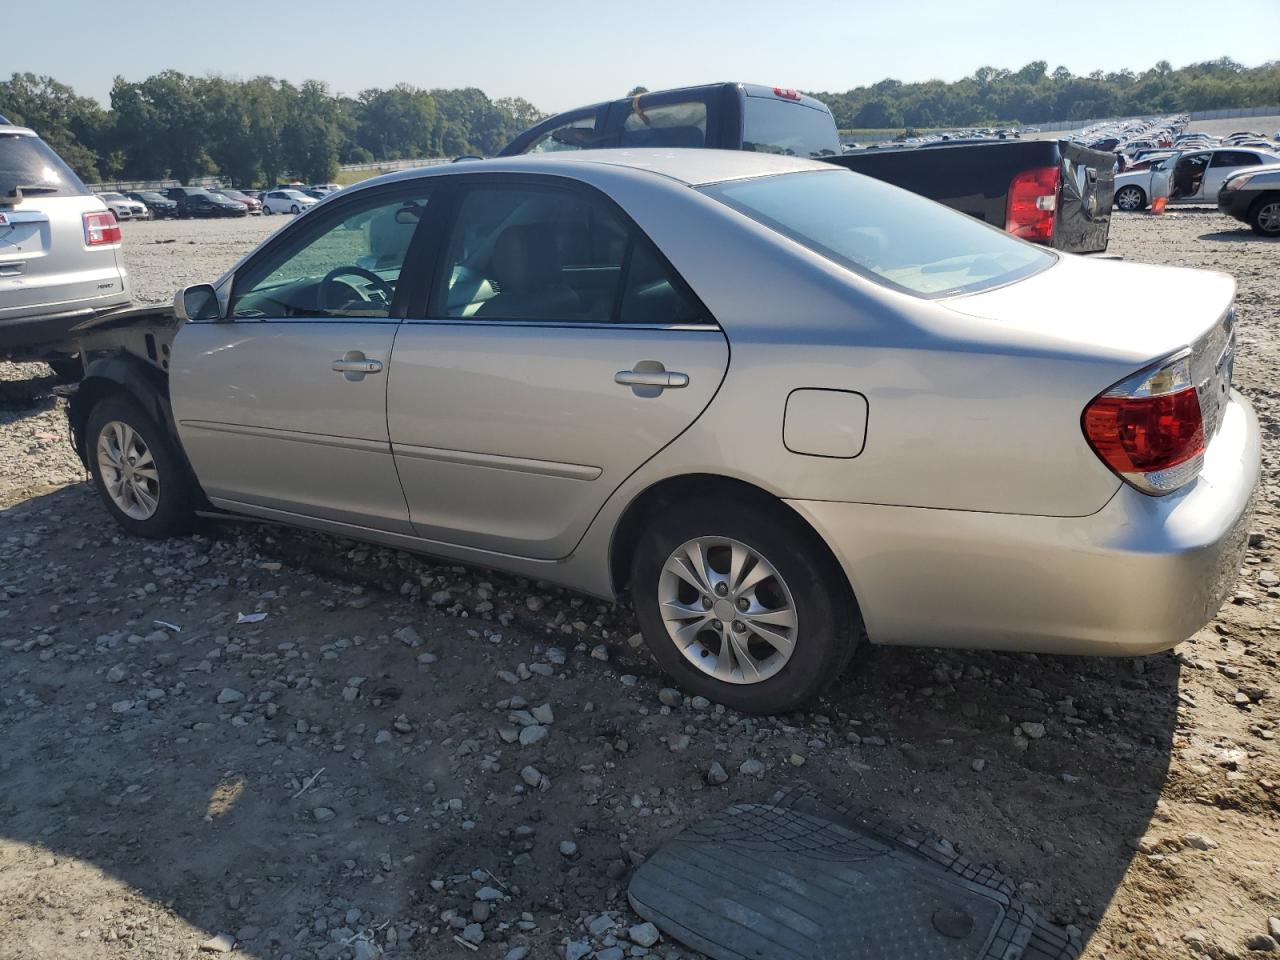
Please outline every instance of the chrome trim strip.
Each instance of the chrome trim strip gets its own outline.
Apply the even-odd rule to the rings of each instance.
[[[325,446],[383,454],[391,454],[389,441],[321,435],[297,431],[246,425],[194,420],[182,420],[179,425],[185,428],[279,440],[308,443]]]
[[[603,471],[600,467],[454,450],[401,444],[392,444],[393,455],[409,458],[504,470],[558,478],[591,481],[600,477]]]
[[[480,327],[516,327],[593,329],[623,331],[636,331],[720,332],[721,328],[715,324],[634,324],[601,322],[551,321],[487,319],[456,318],[407,318],[401,323],[416,326],[457,326]]]

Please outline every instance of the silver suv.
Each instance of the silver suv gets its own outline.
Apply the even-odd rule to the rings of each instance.
[[[119,223],[101,199],[93,195],[61,158],[30,129],[9,124],[0,117],[0,359],[67,358],[75,349],[64,342],[69,328],[96,312],[130,303],[122,252]]]

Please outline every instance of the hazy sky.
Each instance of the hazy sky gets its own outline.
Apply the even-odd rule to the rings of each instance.
[[[645,4],[548,0],[370,0],[222,0],[210,5],[191,0],[43,0],[35,19],[0,44],[0,76],[19,70],[48,74],[106,102],[114,75],[137,79],[166,68],[244,78],[265,74],[297,81],[314,77],[347,94],[403,82],[423,87],[478,86],[493,97],[522,95],[546,111],[622,96],[637,83],[653,89],[722,80],[746,81],[814,90],[840,91],[889,76],[903,80],[958,79],[982,65],[1015,68],[1039,58],[1079,73],[1128,67],[1139,71],[1164,58],[1176,66],[1226,55],[1251,66],[1280,56],[1280,0],[1238,0],[1216,5],[1199,0],[1147,0],[1066,4],[1035,0],[791,0],[651,0]]]

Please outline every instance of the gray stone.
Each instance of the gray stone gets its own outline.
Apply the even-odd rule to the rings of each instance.
[[[106,674],[106,681],[112,683],[120,683],[128,676],[128,668],[122,664],[117,664],[110,668]]]
[[[520,730],[519,737],[519,741],[522,746],[530,746],[543,740],[547,737],[549,730],[544,726],[537,724],[524,727]]]
[[[628,937],[632,942],[644,947],[650,947],[657,943],[660,937],[659,931],[653,923],[645,922],[628,928]]]
[[[244,698],[244,694],[235,689],[227,687],[221,690],[216,699],[218,704],[228,704],[242,701]]]
[[[574,858],[578,853],[578,845],[573,840],[567,840],[559,842],[559,851],[561,855],[567,858]]]
[[[1041,723],[1037,722],[1026,721],[1021,724],[1022,733],[1027,737],[1033,740],[1039,739],[1045,736],[1046,732],[1045,726]]]
[[[1274,952],[1280,949],[1276,939],[1267,934],[1257,934],[1249,938],[1246,942],[1246,946],[1250,951],[1257,952]]]
[[[548,704],[544,704],[533,707],[530,711],[533,717],[539,724],[548,725],[554,723],[554,713],[552,707]]]
[[[763,762],[755,758],[749,758],[740,765],[739,769],[739,773],[744,776],[762,777],[765,771],[765,766]]]
[[[462,939],[470,943],[477,944],[481,943],[484,939],[484,932],[482,926],[477,922],[466,925],[461,935]]]
[[[602,914],[593,918],[588,922],[587,927],[592,936],[597,937],[603,936],[607,932],[611,930],[615,925],[615,921],[606,914]]]
[[[407,646],[414,647],[421,645],[422,641],[420,636],[412,625],[407,625],[394,631],[392,636]]]
[[[715,785],[720,785],[726,783],[729,778],[727,773],[722,765],[717,761],[713,761],[709,767],[706,776],[708,783]]]
[[[479,889],[474,897],[481,902],[490,902],[500,900],[505,896],[503,892],[491,886],[484,886]]]
[[[624,960],[625,952],[621,946],[613,946],[598,950],[595,954],[595,960]]]
[[[516,946],[507,952],[504,957],[504,960],[525,960],[529,955],[530,951],[527,946]]]
[[[669,707],[676,707],[681,705],[683,698],[679,690],[672,688],[664,688],[659,691],[658,697],[660,702]]]
[[[312,810],[312,814],[315,820],[319,822],[326,822],[335,818],[335,812],[330,808],[322,806],[318,806]]]
[[[234,937],[228,933],[221,933],[203,942],[199,946],[201,950],[219,953],[228,953],[233,950],[236,942]]]
[[[566,945],[564,953],[564,960],[582,960],[591,954],[592,948],[589,942],[579,941],[571,941]]]

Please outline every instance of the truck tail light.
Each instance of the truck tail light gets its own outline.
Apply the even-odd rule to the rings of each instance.
[[[90,212],[83,214],[83,223],[86,246],[91,247],[120,243],[122,239],[122,234],[114,213],[107,211],[101,212]]]
[[[1010,183],[1007,208],[1006,231],[1018,237],[1037,243],[1050,243],[1053,238],[1060,174],[1057,166],[1030,169],[1014,176]]]
[[[789,88],[773,88],[773,92],[776,97],[797,101],[801,99],[801,95],[797,90]]]
[[[1148,368],[1119,383],[1095,398],[1084,410],[1081,423],[1087,440],[1103,462],[1126,482],[1151,496],[1169,494],[1194,479],[1200,473],[1205,447],[1205,427],[1200,401],[1191,373],[1191,355],[1188,351],[1154,368]]]

